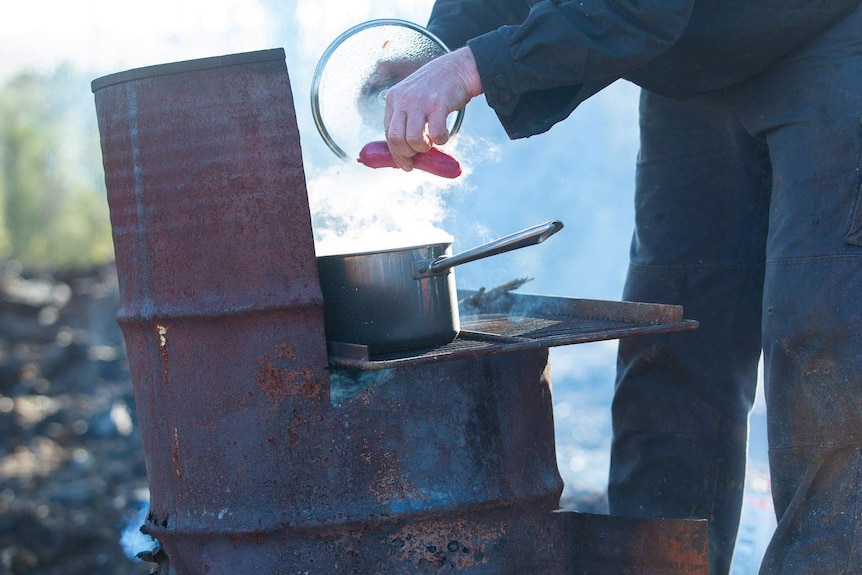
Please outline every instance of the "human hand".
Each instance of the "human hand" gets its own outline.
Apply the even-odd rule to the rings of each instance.
[[[394,57],[392,58],[378,60],[361,87],[357,97],[357,109],[367,124],[372,125],[380,121],[381,113],[385,108],[385,100],[391,87],[420,68],[423,62],[414,58],[408,57],[400,58]]]
[[[446,121],[449,113],[462,109],[470,100],[483,92],[473,54],[467,46],[432,60],[391,88],[386,95],[384,126],[387,142],[394,161],[403,170],[410,171],[413,167],[413,156],[420,152],[427,152],[432,146],[445,144],[450,136]]]
[[[366,96],[379,93],[380,91],[387,90],[400,81],[416,71],[420,68],[423,62],[414,58],[406,57],[400,58],[395,57],[387,59],[381,59],[376,62],[361,90],[361,94]]]

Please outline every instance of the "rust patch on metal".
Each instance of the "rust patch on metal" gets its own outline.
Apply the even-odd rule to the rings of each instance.
[[[367,490],[383,505],[388,504],[392,499],[403,500],[420,500],[424,498],[420,489],[411,481],[401,474],[399,456],[392,452],[370,448],[368,439],[362,439],[361,444],[361,451],[360,455],[364,463],[370,468],[374,470],[374,480]]]
[[[310,366],[306,366],[301,370],[299,382],[301,384],[296,388],[296,392],[316,401],[322,400],[323,391],[323,387],[314,370]]]
[[[292,411],[292,420],[291,424],[287,426],[286,431],[290,444],[296,444],[303,441],[303,437],[308,435],[308,430],[311,423],[315,420],[319,425],[323,420],[323,416],[319,414],[312,414],[302,415],[306,412],[302,410],[294,408]]]
[[[273,409],[278,410],[288,394],[292,396],[303,396],[315,401],[322,400],[324,388],[311,366],[303,366],[298,369],[292,366],[275,365],[279,363],[288,363],[293,364],[297,358],[296,351],[290,341],[283,341],[275,345],[273,352],[274,361],[265,356],[258,357],[259,370],[256,375],[257,384],[273,402]]]
[[[175,426],[173,430],[174,436],[173,446],[171,451],[171,455],[175,473],[177,477],[181,479],[183,476],[183,468],[179,448],[179,437],[178,428]]]
[[[264,545],[269,535],[266,531],[258,530],[248,533],[227,535],[227,539],[234,548],[240,548],[245,543],[251,543],[257,545]]]
[[[488,551],[505,537],[505,524],[480,525],[461,519],[456,521],[446,520],[433,520],[404,526],[391,537],[390,544],[390,551],[400,561],[421,567],[425,573],[428,567],[436,565],[438,570],[458,571],[481,565],[487,562],[489,555]]]
[[[275,348],[275,355],[276,359],[287,359],[291,361],[296,361],[296,353],[290,342],[286,341],[278,344]]]
[[[278,410],[288,394],[295,396],[301,395],[313,400],[320,400],[323,390],[322,386],[311,367],[306,366],[299,370],[294,370],[288,367],[274,365],[270,359],[265,357],[258,357],[260,368],[256,375],[256,381],[261,390],[273,401],[273,409]]]
[[[163,378],[166,386],[170,386],[169,367],[168,328],[166,325],[156,324],[156,331],[159,338],[159,345],[162,364]]]
[[[373,458],[375,462],[371,465],[376,465],[376,477],[369,490],[380,502],[384,504],[395,498],[403,500],[408,499],[418,500],[422,498],[421,491],[410,480],[400,475],[398,457],[394,454],[389,452],[377,453]]]
[[[256,375],[256,381],[261,390],[273,401],[273,409],[277,410],[286,397],[287,391],[287,387],[295,376],[290,371],[288,368],[274,366],[267,358],[261,356],[258,360],[260,368]]]

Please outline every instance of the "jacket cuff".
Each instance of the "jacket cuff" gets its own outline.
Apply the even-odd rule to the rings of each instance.
[[[475,59],[487,103],[499,116],[508,116],[513,113],[521,96],[520,85],[509,51],[509,45],[498,31],[493,31],[469,40],[466,44],[471,50]]]

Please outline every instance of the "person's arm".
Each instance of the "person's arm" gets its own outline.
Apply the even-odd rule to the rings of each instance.
[[[513,139],[543,132],[570,114],[578,104],[604,87],[658,57],[676,42],[685,30],[694,4],[693,0],[671,0],[637,1],[577,0],[561,2],[547,0],[534,4],[525,20],[519,25],[505,26],[467,41],[474,55],[488,104],[494,109],[507,132]]]
[[[523,22],[529,12],[530,2],[526,0],[437,0],[433,6],[426,28],[441,40],[451,51],[465,46],[468,40],[506,25],[514,25]]]
[[[534,4],[520,24],[505,25],[467,40],[468,54],[458,51],[433,60],[390,90],[386,102],[385,126],[390,149],[397,164],[406,170],[412,168],[411,155],[428,149],[432,145],[445,143],[448,133],[440,127],[442,119],[482,92],[511,138],[519,138],[541,133],[569,115],[579,103],[614,81],[656,58],[676,42],[686,28],[694,0],[665,0],[639,1],[576,0],[560,1],[545,0]],[[451,0],[437,3],[453,12],[439,12],[437,23],[464,14],[464,9],[482,4],[477,0]],[[468,34],[469,27],[462,24],[458,37]]]

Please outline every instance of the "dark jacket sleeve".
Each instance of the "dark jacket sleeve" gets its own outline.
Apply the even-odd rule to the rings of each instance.
[[[436,0],[428,27],[453,49],[467,43],[475,56],[487,103],[493,108],[510,137],[517,138],[540,134],[568,116],[582,102],[621,77],[667,97],[680,98],[726,87],[749,79],[853,10],[861,0],[600,0]]]
[[[449,49],[453,50],[465,46],[468,40],[505,25],[516,25],[522,23],[529,11],[530,3],[526,0],[498,0],[494,1],[478,0],[436,0],[426,28],[440,39]]]
[[[510,137],[519,138],[542,133],[566,117],[584,100],[611,83],[655,58],[674,44],[686,28],[694,0],[622,0],[611,2],[604,0],[541,1],[533,2],[462,0],[437,0],[428,27],[452,49],[464,41],[471,49],[476,59],[487,102],[495,111]]]

